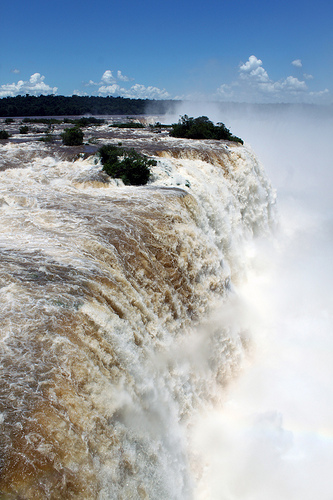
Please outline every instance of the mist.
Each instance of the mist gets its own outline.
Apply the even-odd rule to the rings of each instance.
[[[205,115],[215,122],[221,121],[256,153],[277,192],[278,219],[276,232],[271,242],[259,242],[249,253],[249,270],[246,283],[238,288],[238,294],[251,312],[250,326],[253,347],[240,375],[230,384],[221,406],[198,420],[193,433],[193,439],[204,460],[204,474],[198,482],[196,499],[251,500],[312,500],[316,498],[331,500],[333,496],[331,473],[333,462],[333,362],[332,252],[333,246],[333,202],[331,198],[333,146],[332,137],[333,113],[331,108],[296,106],[234,106],[222,106],[195,104],[188,106],[184,104],[178,113],[193,116]]]

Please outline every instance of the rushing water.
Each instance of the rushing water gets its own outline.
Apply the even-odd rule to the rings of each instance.
[[[275,195],[260,165],[250,150],[237,144],[178,140],[135,130],[122,142],[153,151],[158,160],[151,183],[145,187],[127,187],[105,178],[95,157],[70,161],[61,160],[41,143],[3,143],[0,147],[2,170],[0,174],[0,245],[1,383],[0,416],[1,441],[0,460],[0,498],[49,499],[192,499],[204,474],[204,464],[191,430],[196,418],[223,400],[224,388],[237,373],[251,349],[251,334],[237,290],[246,281],[248,259],[255,240],[268,236],[274,224]]]
[[[253,316],[248,320],[252,326],[253,349],[251,357],[244,361],[242,373],[229,384],[223,405],[214,405],[214,409],[199,418],[192,437],[205,460],[203,479],[195,492],[198,499],[222,500],[333,500],[332,468],[333,460],[333,367],[332,363],[333,341],[333,295],[332,290],[333,208],[332,201],[333,115],[331,107],[276,106],[260,107],[243,107],[241,113],[233,108],[218,117],[216,107],[208,109],[206,104],[204,109],[196,109],[195,114],[207,114],[217,121],[221,119],[253,146],[278,192],[279,227],[275,234],[274,245],[261,242],[247,258],[248,277],[237,289],[238,296],[243,296]]]

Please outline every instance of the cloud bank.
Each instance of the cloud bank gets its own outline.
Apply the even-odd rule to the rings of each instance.
[[[247,61],[239,63],[235,79],[230,82],[224,82],[214,91],[207,93],[203,90],[195,91],[195,86],[191,93],[171,94],[168,90],[152,85],[145,85],[124,74],[119,70],[106,69],[98,81],[91,79],[85,82],[81,82],[81,86],[71,93],[81,96],[91,95],[119,97],[138,99],[152,99],[161,100],[166,99],[200,101],[244,102],[251,103],[303,103],[326,104],[332,100],[332,96],[327,88],[321,89],[315,88],[313,81],[314,75],[304,72],[302,59],[295,59],[289,62],[293,69],[294,73],[279,79],[273,79],[263,65],[263,61],[252,54]],[[28,94],[32,95],[51,94],[57,93],[58,89],[45,83],[45,77],[38,73],[33,73],[28,81],[20,80],[16,83],[11,83],[0,85],[0,98]],[[12,69],[11,73],[19,74],[19,69]]]
[[[164,89],[153,86],[147,86],[137,83],[130,85],[127,83],[133,81],[133,79],[125,75],[119,70],[116,71],[115,76],[113,71],[107,69],[103,74],[99,82],[95,82],[91,79],[86,86],[89,87],[98,87],[97,92],[99,96],[106,96],[121,97],[139,99],[172,99],[171,95]]]
[[[317,91],[311,91],[305,81],[313,79],[313,75],[304,74],[302,80],[295,76],[290,75],[283,79],[278,80],[274,80],[270,78],[268,73],[263,66],[263,61],[252,54],[247,61],[239,66],[238,79],[229,84],[222,84],[217,90],[216,97],[225,100],[229,100],[255,102],[320,102],[321,99],[329,94],[328,89]],[[302,68],[302,63],[300,59],[295,59],[291,64],[296,68]]]
[[[47,85],[44,81],[46,78],[39,73],[33,73],[28,81],[19,80],[17,83],[6,84],[0,85],[0,97],[13,97],[19,95],[23,95],[27,94],[34,95],[38,95],[45,94],[43,95],[54,94],[57,92],[58,88]],[[19,70],[13,70],[16,74]]]
[[[125,75],[119,70],[114,72],[108,69],[104,71],[100,81],[96,82],[90,79],[85,85],[86,88],[90,88],[90,92],[82,92],[76,89],[72,94],[83,95],[96,94],[100,96],[106,96],[147,99],[172,99],[171,95],[165,89],[161,89],[155,86],[147,86],[137,83],[133,83],[133,79]],[[33,73],[28,81],[19,80],[17,83],[12,83],[0,85],[0,98],[5,97],[14,97],[18,95],[23,95],[27,94],[34,95],[45,95],[57,93],[58,87],[52,87],[45,83],[45,77],[38,73]],[[18,74],[20,70],[13,70],[13,73]]]

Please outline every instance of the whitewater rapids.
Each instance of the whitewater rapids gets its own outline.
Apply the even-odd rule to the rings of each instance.
[[[161,137],[153,146],[157,163],[150,183],[144,187],[125,187],[119,182],[106,179],[95,156],[70,162],[49,155],[46,145],[34,143],[0,145],[3,169],[0,173],[0,311],[2,327],[0,333],[1,364],[0,427],[0,492],[1,498],[45,499],[191,499],[202,474],[200,460],[188,432],[195,415],[215,404],[229,380],[238,372],[252,338],[242,321],[227,314],[221,314],[227,304],[234,303],[238,284],[246,279],[248,250],[255,239],[269,235],[275,222],[275,193],[252,151],[238,144],[212,141],[187,141]],[[139,148],[145,151],[148,133],[136,131],[131,140]]]

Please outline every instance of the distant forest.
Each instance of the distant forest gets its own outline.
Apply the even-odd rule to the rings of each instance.
[[[69,97],[53,95],[42,96],[20,96],[13,97],[0,98],[0,117],[51,116],[73,115],[75,116],[88,114],[95,115],[127,115],[164,114],[168,111],[174,111],[179,101],[167,100],[131,99],[130,98],[114,97],[80,96],[74,95]]]

